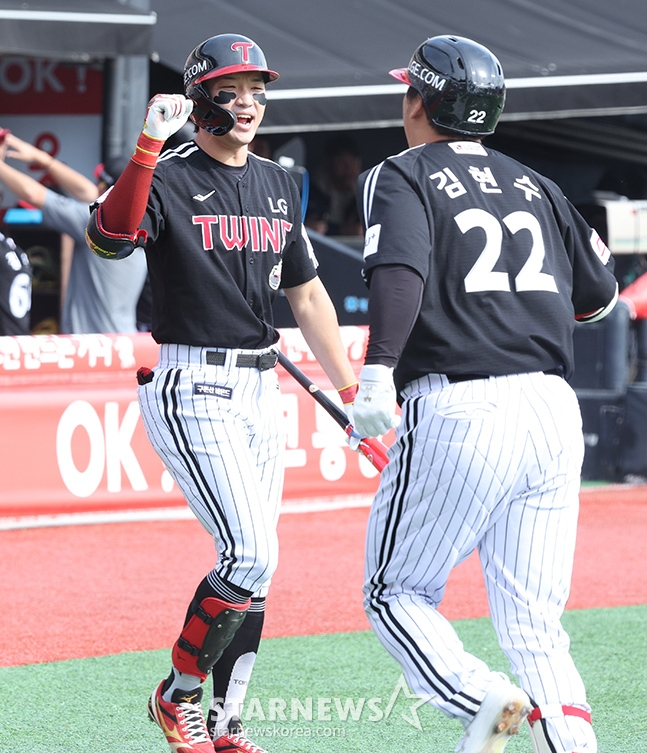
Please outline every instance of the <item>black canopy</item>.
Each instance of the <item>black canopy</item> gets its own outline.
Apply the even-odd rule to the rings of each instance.
[[[152,52],[153,32],[156,17],[154,13],[134,7],[119,0],[39,0],[26,2],[22,1],[0,0],[0,55],[16,55],[81,62],[114,57],[122,55],[148,55]]]
[[[406,65],[415,47],[430,36],[447,33],[470,37],[488,46],[501,60],[509,87],[503,121],[647,112],[647,17],[643,0],[454,0],[448,3],[437,0],[284,0],[241,0],[232,3],[221,0],[150,0],[158,19],[154,32],[154,47],[161,63],[180,72],[188,53],[205,38],[219,33],[234,32],[250,36],[262,46],[271,67],[282,75],[270,88],[271,106],[267,110],[263,131],[280,132],[377,127],[399,124],[403,86],[387,76],[390,69]]]

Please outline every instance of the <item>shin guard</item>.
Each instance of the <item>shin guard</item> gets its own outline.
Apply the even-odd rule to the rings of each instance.
[[[218,660],[231,641],[245,618],[250,601],[243,604],[233,604],[208,596],[199,603],[185,625],[173,648],[172,655],[173,666],[180,672],[200,677],[204,681],[212,667]]]

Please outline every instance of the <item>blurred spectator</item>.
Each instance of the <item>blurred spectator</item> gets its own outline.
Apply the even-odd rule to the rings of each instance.
[[[331,138],[325,145],[322,163],[311,184],[307,211],[305,219],[305,225],[323,234],[330,235],[361,235],[363,231],[356,207],[355,190],[357,179],[362,170],[362,161],[359,147],[354,138],[342,134]]]
[[[32,275],[30,265],[26,254],[12,239],[0,233],[0,335],[30,335],[31,284]]]
[[[132,333],[137,331],[136,307],[146,279],[147,269],[144,252],[138,248],[129,258],[116,262],[104,260],[92,253],[85,243],[85,230],[89,217],[89,205],[115,182],[128,162],[129,157],[118,157],[96,167],[95,183],[47,153],[9,133],[0,146],[0,180],[21,200],[42,211],[42,225],[73,238],[73,249],[69,263],[63,258],[61,264],[61,296],[63,304],[60,328],[61,334],[110,333]],[[25,173],[7,164],[4,158],[13,158],[46,170],[51,178],[70,196],[62,195],[48,188]]]

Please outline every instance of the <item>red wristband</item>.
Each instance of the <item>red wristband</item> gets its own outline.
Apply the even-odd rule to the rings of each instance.
[[[338,392],[344,405],[351,404],[354,402],[359,387],[359,383],[354,383],[338,390]]]
[[[154,138],[143,133],[141,133],[137,141],[136,148],[134,153],[131,158],[135,163],[145,167],[152,168],[156,167],[157,159],[165,143],[163,140]]]

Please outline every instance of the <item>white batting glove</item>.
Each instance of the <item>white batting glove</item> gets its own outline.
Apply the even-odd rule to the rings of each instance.
[[[149,102],[142,133],[152,138],[165,141],[184,126],[194,107],[193,101],[178,94],[157,94]]]
[[[359,377],[360,386],[354,402],[353,410],[355,431],[362,437],[374,437],[382,435],[398,425],[399,421],[395,411],[396,407],[396,395],[393,380],[393,368],[378,364],[369,364],[362,367]]]

